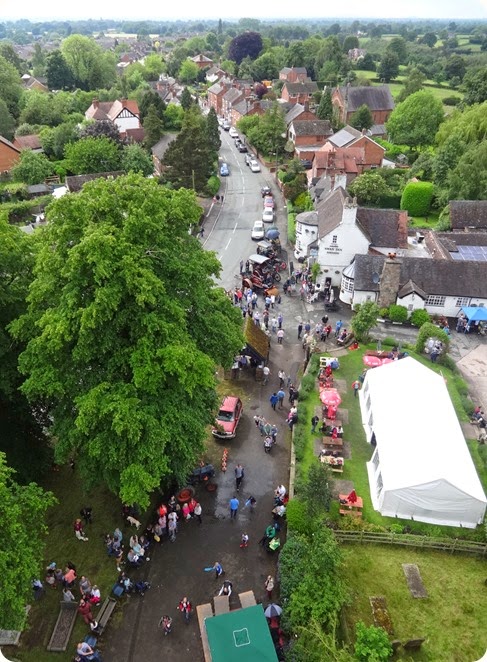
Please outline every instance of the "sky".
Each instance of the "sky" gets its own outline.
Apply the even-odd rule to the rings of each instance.
[[[142,5],[132,0],[90,0],[69,3],[64,0],[48,0],[44,2],[37,0],[0,0],[0,20],[10,20],[28,17],[31,21],[47,19],[53,20],[99,18],[142,20],[146,19],[163,20],[213,18],[232,18],[251,17],[281,19],[300,18],[411,18],[482,18],[487,19],[487,0],[394,0],[349,0],[343,3],[320,3],[316,2],[298,3],[294,0],[273,0],[265,6],[261,0],[247,0],[243,3],[232,3],[227,0],[212,0],[208,3],[204,3],[199,0],[186,0],[180,4],[168,2],[153,3],[149,2]],[[273,7],[277,8],[273,14]],[[203,14],[202,7],[206,9]]]

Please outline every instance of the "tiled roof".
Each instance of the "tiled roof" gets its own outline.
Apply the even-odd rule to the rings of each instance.
[[[371,111],[388,110],[392,110],[395,106],[394,101],[389,88],[386,84],[381,86],[360,86],[356,87],[348,86],[339,88],[342,98],[347,100],[347,112],[354,112],[364,104],[368,106]]]
[[[450,220],[452,229],[462,229],[466,228],[487,229],[487,200],[472,201],[456,200],[450,202]]]
[[[333,130],[329,121],[317,119],[315,120],[299,120],[299,119],[292,122],[291,126],[296,136],[330,136],[333,134]]]
[[[482,298],[487,298],[487,278],[485,278],[485,262],[437,260],[426,258],[402,258],[400,274],[399,291],[411,281],[428,295],[459,296]],[[373,273],[381,274],[384,262],[386,258],[381,256],[361,255],[356,255],[355,278],[354,289],[361,291],[379,291],[379,284],[373,282]]]
[[[327,141],[337,147],[343,147],[351,143],[358,138],[362,136],[362,132],[348,125],[347,125],[341,129],[329,138]]]
[[[137,101],[133,100],[117,100],[113,102],[98,102],[94,104],[92,103],[85,114],[86,119],[105,120],[110,120],[112,121],[117,118],[122,111],[126,109],[139,118],[140,114]]]
[[[26,149],[37,150],[42,149],[42,147],[39,136],[35,134],[30,134],[32,135],[20,136],[16,137],[14,141],[14,145],[21,149]]]
[[[2,136],[0,134],[0,143],[14,150],[15,151],[20,153],[20,148],[17,147],[12,143]]]
[[[319,237],[321,238],[327,235],[340,225],[342,220],[344,204],[347,196],[343,188],[339,186],[335,191],[331,192],[328,196],[319,202],[316,209],[318,215]]]
[[[65,183],[67,187],[70,192],[76,192],[80,191],[84,184],[91,181],[101,178],[108,179],[112,178],[114,179],[121,176],[126,173],[123,171],[114,171],[111,172],[91,174],[72,176],[67,176],[65,179]]]
[[[365,230],[369,237],[372,245],[377,247],[396,248],[408,249],[407,234],[407,225],[408,219],[406,214],[397,210],[389,209],[365,208],[360,207],[357,211],[357,219]]]
[[[292,121],[298,117],[302,113],[305,111],[304,105],[297,103],[293,105],[288,111],[285,116],[285,121],[288,127],[292,122]]]
[[[331,151],[316,151],[314,164],[317,169],[328,169],[337,170],[352,174],[359,172],[359,166],[365,162],[365,153],[364,148],[344,148]]]
[[[243,96],[243,92],[235,88],[231,88],[224,94],[223,98],[226,102],[231,103],[235,100],[239,99]]]
[[[318,89],[317,83],[313,81],[307,82],[295,82],[297,83],[286,82],[283,88],[285,87],[290,95],[308,94],[310,95],[317,91]]]

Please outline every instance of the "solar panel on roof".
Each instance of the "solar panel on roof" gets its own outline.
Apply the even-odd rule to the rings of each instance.
[[[487,261],[487,246],[473,246],[457,245],[458,252],[449,252],[453,260],[467,260],[483,262],[483,261]]]

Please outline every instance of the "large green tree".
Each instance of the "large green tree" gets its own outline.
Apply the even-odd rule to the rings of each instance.
[[[209,143],[206,118],[201,115],[198,107],[194,106],[186,112],[181,130],[177,137],[169,146],[164,156],[163,163],[165,167],[164,179],[177,188],[183,187],[192,188],[198,192],[203,192],[206,187],[208,180],[215,168],[216,154]]]
[[[86,36],[80,35],[70,35],[67,39],[63,40],[61,47],[61,51],[71,71],[76,85],[85,90],[92,90],[102,88],[108,88],[115,82],[116,74],[116,63],[113,53],[103,51],[101,47],[92,39]]]
[[[351,118],[350,123],[353,127],[359,130],[366,129],[370,129],[374,123],[372,114],[369,107],[365,104],[363,104],[354,112]]]
[[[50,90],[68,90],[72,89],[74,81],[72,72],[60,50],[54,50],[46,57],[46,74],[48,86]]]
[[[276,102],[271,107],[265,111],[264,115],[260,116],[256,125],[250,128],[247,133],[250,142],[261,152],[270,155],[270,154],[283,155],[286,139],[286,124],[284,118],[283,111]]]
[[[145,176],[149,176],[154,172],[154,168],[152,160],[148,153],[139,144],[132,144],[125,147],[122,152],[122,168],[127,172],[133,171],[141,173]]]
[[[150,105],[149,107],[143,123],[145,137],[144,141],[147,148],[153,147],[161,138],[163,134],[163,122],[159,116],[156,106]],[[171,106],[175,106],[171,103],[166,112],[167,112]]]
[[[207,135],[209,143],[212,149],[216,152],[218,152],[221,146],[221,142],[219,125],[218,120],[215,109],[212,107],[206,117],[207,127]]]
[[[397,77],[399,73],[399,59],[395,52],[390,51],[386,51],[386,52],[381,59],[378,69],[378,75],[380,79],[386,83],[388,83]]]
[[[86,185],[79,194],[54,201],[47,212],[50,222],[40,237],[34,279],[30,291],[28,312],[13,324],[13,335],[28,344],[19,361],[20,370],[26,377],[21,389],[34,402],[42,402],[50,412],[56,457],[62,463],[74,454],[87,486],[102,481],[125,502],[148,506],[150,493],[163,479],[183,481],[204,448],[204,440],[216,405],[215,370],[218,365],[229,366],[235,353],[242,347],[241,316],[214,281],[221,268],[215,254],[203,250],[199,242],[187,232],[202,214],[193,192],[184,189],[177,191],[162,187],[154,180],[133,174],[111,181],[97,180]]]
[[[228,57],[239,65],[244,58],[248,56],[253,60],[256,59],[262,50],[263,46],[262,38],[259,32],[252,31],[246,31],[233,38],[230,43],[228,49]]]
[[[0,136],[2,136],[8,140],[12,140],[14,136],[15,130],[15,121],[9,110],[5,101],[0,97]]]
[[[190,59],[185,59],[182,63],[178,73],[179,80],[183,83],[192,83],[196,81],[199,72],[199,68],[197,64]]]
[[[30,150],[22,150],[19,161],[12,169],[11,174],[15,181],[21,181],[28,185],[33,185],[43,183],[48,176],[52,175],[54,170],[53,166],[43,153],[36,153]]]
[[[328,87],[323,91],[316,113],[317,117],[322,120],[327,120],[332,121],[334,112],[332,101],[331,89]]]
[[[89,137],[66,145],[65,150],[65,157],[69,171],[75,174],[87,174],[116,171],[121,169],[121,153],[116,143],[105,137],[99,137],[93,138]]]
[[[3,99],[7,106],[9,111],[13,117],[17,118],[19,114],[19,103],[22,93],[22,89],[20,81],[20,77],[16,67],[0,55],[0,98]]]
[[[419,91],[411,95],[394,109],[387,123],[387,129],[391,139],[394,143],[407,145],[415,149],[431,145],[434,141],[435,135],[445,115],[441,101],[428,91]]]
[[[414,93],[423,89],[423,84],[427,77],[417,68],[413,68],[410,72],[397,99],[400,102],[404,101],[407,97]]]
[[[487,199],[487,142],[485,141],[468,149],[460,158],[457,165],[451,172],[449,176],[449,199],[477,200],[483,200]]]
[[[463,81],[463,88],[465,92],[464,100],[466,104],[470,105],[478,103],[482,103],[487,100],[487,66],[468,70]]]
[[[55,501],[54,496],[34,483],[21,486],[15,480],[15,473],[6,464],[4,454],[0,452],[0,534],[2,541],[2,551],[0,555],[0,571],[2,578],[2,591],[0,591],[0,628],[10,630],[23,630],[27,618],[25,606],[32,598],[31,580],[40,575],[46,531],[45,520],[46,511]]]

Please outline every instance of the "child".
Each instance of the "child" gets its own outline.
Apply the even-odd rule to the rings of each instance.
[[[248,546],[249,537],[246,533],[242,533],[241,537],[241,541],[240,548],[247,548]]]

